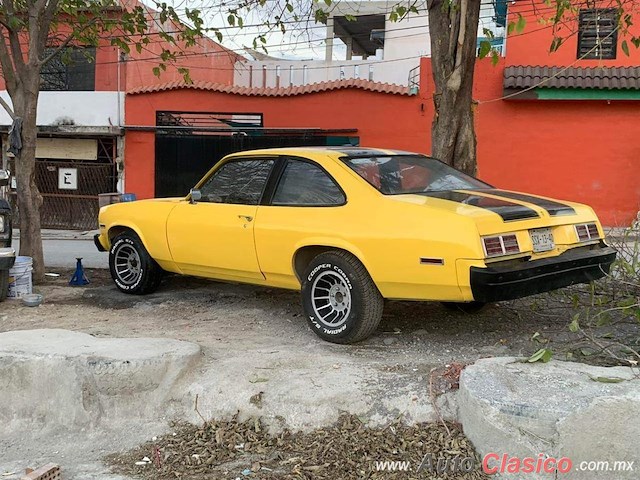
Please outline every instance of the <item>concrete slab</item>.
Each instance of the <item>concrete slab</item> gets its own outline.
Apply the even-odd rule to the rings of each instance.
[[[87,334],[55,329],[0,332],[0,437],[19,431],[46,431],[77,430],[105,425],[112,426],[125,420],[163,418],[168,404],[173,400],[176,386],[201,358],[200,347],[192,343],[168,339],[146,338],[117,339],[97,338]]]
[[[567,457],[570,461],[570,470],[560,476],[564,479],[637,479],[640,468],[640,454],[635,439],[640,438],[640,381],[628,367],[605,368],[565,362],[524,363],[513,358],[481,359],[462,372],[459,395],[459,417],[465,433],[482,455],[495,454],[489,465],[500,467],[503,456],[539,459]],[[556,478],[555,473],[527,473],[526,478],[537,479]],[[524,478],[521,472],[513,472],[513,478]],[[563,468],[569,464],[565,460]]]

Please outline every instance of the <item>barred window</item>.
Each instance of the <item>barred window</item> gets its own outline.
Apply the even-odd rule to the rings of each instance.
[[[578,49],[577,56],[581,59],[616,59],[617,42],[618,11],[614,8],[604,8],[600,9],[584,9],[579,12]]]
[[[74,47],[62,51],[54,57],[42,67],[40,76],[41,80],[41,91],[95,91],[95,67],[96,49],[93,47]],[[44,56],[48,56],[53,50],[53,48],[49,48],[44,51]]]

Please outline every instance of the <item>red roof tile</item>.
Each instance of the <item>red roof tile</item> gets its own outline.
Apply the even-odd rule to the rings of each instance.
[[[127,94],[132,95],[186,89],[217,92],[249,96],[269,96],[282,97],[350,88],[360,89],[374,92],[404,95],[411,95],[408,87],[392,84],[382,83],[361,79],[344,79],[310,84],[302,86],[295,86],[276,88],[249,87],[231,86],[207,82],[197,81],[190,84],[180,81],[170,82],[163,84],[142,87],[131,90]]]

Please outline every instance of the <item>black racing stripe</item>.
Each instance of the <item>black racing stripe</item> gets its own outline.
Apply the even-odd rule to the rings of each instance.
[[[419,194],[428,196],[465,204],[489,210],[499,215],[505,221],[509,221],[533,218],[539,218],[538,213],[534,210],[525,206],[515,203],[506,200],[468,193],[455,191],[443,191],[439,192],[424,192]],[[492,190],[487,190],[488,194]]]
[[[571,206],[555,201],[531,195],[524,194],[499,190],[491,190],[486,192],[502,197],[505,197],[514,200],[522,201],[533,204],[544,209],[552,216],[573,215],[577,213],[575,211]]]

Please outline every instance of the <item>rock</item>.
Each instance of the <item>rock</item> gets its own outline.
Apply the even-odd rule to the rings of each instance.
[[[462,372],[458,397],[460,421],[466,434],[482,456],[492,453],[502,456],[538,459],[540,453],[559,459],[566,456],[572,463],[571,471],[560,476],[564,479],[637,479],[637,473],[621,467],[614,473],[603,469],[599,472],[579,470],[590,466],[586,462],[608,462],[612,470],[616,462],[633,462],[636,471],[640,464],[640,453],[634,440],[640,437],[640,382],[627,367],[606,368],[556,361],[546,363],[523,363],[513,358],[482,359]],[[535,473],[525,475],[529,479],[555,478],[552,474]],[[605,383],[597,379],[605,380],[611,378],[625,379],[617,383]],[[499,466],[498,460],[491,462],[489,466]],[[523,478],[521,473],[509,478]]]
[[[396,339],[391,337],[388,337],[383,339],[383,343],[386,345],[391,345],[395,343]]]
[[[165,415],[167,405],[171,403],[174,387],[195,365],[201,356],[199,345],[170,339],[148,338],[98,338],[83,333],[53,329],[0,332],[0,437],[18,429],[43,429],[61,427],[72,429],[91,428],[107,421],[157,419]]]

